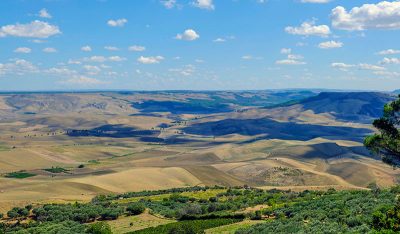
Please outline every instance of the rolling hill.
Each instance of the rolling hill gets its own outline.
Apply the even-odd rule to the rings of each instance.
[[[374,182],[385,187],[395,184],[400,177],[400,172],[394,170],[369,154],[362,144],[364,136],[373,132],[370,122],[381,114],[384,103],[393,99],[392,94],[372,92],[328,92],[297,90],[266,91],[219,91],[207,92],[195,91],[123,92],[54,93],[8,93],[0,95],[0,204],[0,211],[29,202],[89,200],[97,194],[123,192],[203,185],[239,186],[244,184],[261,188],[281,188],[299,190],[310,188],[363,188]]]
[[[311,110],[317,114],[325,113],[330,114],[339,120],[360,122],[365,123],[369,123],[373,119],[377,118],[382,115],[383,106],[390,101],[394,100],[394,96],[388,93],[368,92],[322,92],[316,96],[308,98],[299,102],[299,105],[305,110]]]

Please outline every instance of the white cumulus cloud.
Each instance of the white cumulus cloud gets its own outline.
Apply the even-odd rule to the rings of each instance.
[[[35,73],[39,71],[38,67],[37,67],[30,62],[26,60],[22,59],[17,59],[9,63],[3,63],[5,64],[0,63],[0,76],[8,74],[23,75],[29,73]]]
[[[382,71],[375,71],[374,74],[385,77],[390,78],[395,78],[400,77],[400,73],[398,72]]]
[[[282,48],[280,52],[282,54],[291,54],[291,51],[293,51],[289,48]]]
[[[309,36],[316,36],[325,37],[331,34],[331,32],[329,26],[325,25],[315,25],[315,22],[303,22],[299,27],[295,27],[289,26],[285,28],[285,31],[290,34],[296,35]]]
[[[302,55],[294,54],[290,53],[292,52],[292,50],[287,48],[280,49],[282,54],[287,54],[287,58],[286,59],[278,60],[275,63],[279,65],[303,65],[307,63],[303,61],[304,57]]]
[[[360,63],[358,66],[359,69],[364,70],[380,71],[385,70],[385,68],[380,66],[370,64],[366,64]]]
[[[20,47],[18,48],[17,48],[13,51],[16,53],[31,53],[32,49],[31,51],[31,48],[25,47]]]
[[[48,48],[45,48],[44,47],[43,52],[48,53],[54,53],[58,51],[56,49],[51,47],[46,47]]]
[[[117,51],[120,49],[114,46],[105,46],[104,49],[111,51]]]
[[[59,26],[52,25],[46,22],[35,20],[30,23],[24,24],[19,24],[19,23],[12,25],[6,25],[1,27],[0,30],[0,37],[12,36],[17,37],[22,37],[43,38],[47,38],[54,35],[58,34],[62,33],[61,32],[58,27]]]
[[[84,58],[83,60],[87,62],[104,62],[108,59],[106,57],[102,56],[92,56],[88,58]]]
[[[175,7],[177,3],[176,0],[162,0],[161,2],[164,6],[165,8],[170,9],[174,8]]]
[[[101,69],[99,67],[91,65],[84,65],[83,67],[89,75],[95,75],[99,73],[100,71],[101,73]]]
[[[177,34],[175,38],[179,40],[183,40],[192,41],[198,39],[200,37],[198,33],[192,29],[188,29],[186,30],[181,34]]]
[[[382,71],[387,70],[383,67],[371,64],[362,63],[356,64],[348,64],[340,62],[335,62],[337,63],[331,63],[331,67],[334,68],[338,69],[342,71],[347,71],[351,68],[355,68],[361,70],[380,71]]]
[[[226,39],[222,38],[216,38],[216,39],[212,41],[214,42],[226,42]]]
[[[344,71],[346,71],[350,68],[355,67],[355,65],[343,63],[341,62],[334,62],[336,63],[331,63],[331,67],[334,68]]]
[[[112,27],[123,27],[128,21],[127,19],[123,18],[122,19],[110,20],[107,21],[107,24]]]
[[[87,52],[93,51],[92,50],[92,48],[91,47],[87,45],[88,46],[85,46],[81,47],[81,50]]]
[[[235,38],[236,37],[232,35],[230,36],[219,37],[213,40],[213,42],[220,43],[226,42],[226,41],[230,40],[234,40]]]
[[[215,9],[215,7],[213,3],[213,0],[197,0],[192,3],[193,5],[194,6],[202,9],[213,10]]]
[[[70,64],[78,65],[82,63],[81,61],[72,59],[69,59],[67,63]]]
[[[168,71],[179,74],[179,75],[186,76],[191,76],[195,73],[196,69],[196,67],[190,64],[185,66],[184,66],[181,68],[174,68],[168,69]]]
[[[159,56],[151,56],[149,57],[141,56],[136,60],[139,62],[143,64],[153,64],[160,63],[164,58],[165,57]]]
[[[359,31],[369,29],[400,29],[400,1],[395,1],[391,2],[387,1],[382,1],[375,4],[364,4],[359,7],[355,7],[348,11],[342,6],[338,6],[332,10],[331,17],[333,27],[340,29],[352,31],[358,30]]]
[[[95,56],[87,57],[83,58],[82,61],[87,62],[96,62],[100,63],[107,62],[119,62],[127,60],[126,58],[118,56],[112,56],[108,57],[96,55]]]
[[[133,51],[138,52],[145,51],[146,48],[144,46],[134,45],[132,47],[131,45],[128,49],[129,51]]]
[[[400,50],[390,49],[386,49],[388,50],[383,50],[377,53],[380,55],[389,55],[400,54]]]
[[[48,10],[44,8],[40,10],[38,15],[40,16],[38,17],[45,18],[52,18],[52,17],[48,11],[46,11]]]
[[[66,67],[54,67],[44,70],[43,71],[43,72],[55,75],[66,76],[70,76],[74,75],[78,73],[76,70],[72,70]]]
[[[379,63],[384,64],[400,64],[400,58],[388,58],[386,57]]]
[[[109,58],[108,56],[108,61],[117,62],[119,62],[127,60],[126,58],[118,56],[110,56]]]
[[[241,57],[243,60],[261,60],[264,58],[262,57],[250,55],[245,55]]]
[[[276,64],[283,65],[302,65],[307,64],[303,61],[302,61],[291,59],[282,59],[284,60],[280,60],[276,61]]]
[[[319,48],[324,49],[340,48],[343,47],[343,43],[338,41],[333,41],[334,40],[330,41],[322,42],[318,45]]]

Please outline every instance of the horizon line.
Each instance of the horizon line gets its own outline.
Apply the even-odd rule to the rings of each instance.
[[[390,91],[386,90],[381,90],[359,89],[341,89],[319,88],[278,88],[274,89],[219,89],[211,90],[213,89],[207,90],[208,89],[202,90],[180,89],[165,89],[145,90],[123,89],[74,89],[68,90],[70,89],[50,90],[0,90],[0,94],[9,93],[82,93],[105,92],[249,92],[272,91],[320,91],[343,92],[384,92],[393,93],[399,89],[395,89]]]

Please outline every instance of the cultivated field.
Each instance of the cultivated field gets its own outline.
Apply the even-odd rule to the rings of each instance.
[[[8,93],[0,95],[0,213],[14,206],[32,203],[64,202],[78,200],[87,201],[96,195],[203,185],[237,186],[242,185],[264,188],[282,188],[295,190],[336,188],[341,189],[362,189],[373,183],[386,187],[396,184],[399,178],[399,171],[393,169],[371,155],[362,145],[363,136],[372,132],[371,121],[381,114],[383,104],[393,98],[390,94],[378,93],[320,93],[316,91],[201,92],[120,92],[74,93],[28,93],[18,94]]]

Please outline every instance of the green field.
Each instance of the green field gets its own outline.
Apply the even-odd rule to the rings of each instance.
[[[254,225],[259,224],[266,222],[267,221],[251,220],[244,220],[244,221],[226,225],[209,229],[205,230],[205,233],[208,234],[234,234],[237,230],[242,229],[246,229]]]
[[[172,195],[168,193],[167,194],[153,195],[149,196],[145,196],[135,197],[127,198],[115,201],[116,203],[125,204],[133,202],[137,202],[143,199],[154,201],[161,201],[165,199],[170,197]]]
[[[223,219],[219,219],[201,220],[196,220],[184,221],[162,225],[155,227],[148,228],[141,230],[130,232],[132,234],[149,234],[172,233],[201,233],[210,228],[217,227],[234,223],[242,221],[239,219]]]
[[[226,192],[226,189],[208,189],[210,190],[202,191],[186,192],[182,192],[180,195],[187,197],[198,199],[204,199],[208,200],[209,198],[214,197],[221,193]],[[164,194],[145,196],[127,198],[120,200],[115,201],[118,203],[124,204],[123,203],[137,202],[143,199],[154,201],[161,201],[168,198],[173,194],[171,193],[166,193],[168,194]]]
[[[212,197],[216,197],[219,194],[226,192],[226,189],[211,189],[204,191],[186,192],[181,193],[182,196],[185,196],[197,199],[205,199],[207,200]]]

